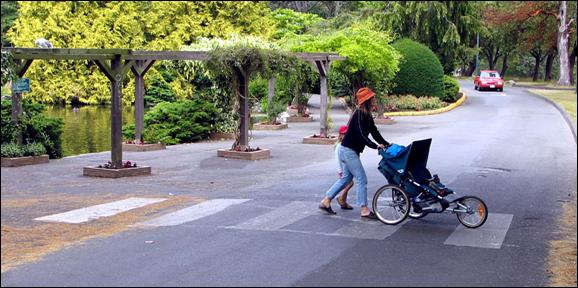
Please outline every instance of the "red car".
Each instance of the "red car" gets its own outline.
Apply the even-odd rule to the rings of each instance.
[[[489,89],[495,89],[498,91],[503,91],[504,81],[497,71],[493,70],[481,70],[479,76],[474,77],[474,85],[476,90]]]

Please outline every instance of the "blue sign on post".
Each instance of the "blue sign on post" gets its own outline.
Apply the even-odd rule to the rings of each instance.
[[[30,92],[30,79],[28,78],[20,78],[13,81],[12,86],[12,91],[15,93]]]

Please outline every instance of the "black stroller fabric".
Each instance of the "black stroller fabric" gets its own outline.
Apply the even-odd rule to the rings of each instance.
[[[422,190],[408,181],[410,178],[422,185],[429,185],[428,181],[432,176],[427,167],[426,169],[432,138],[422,140],[411,142],[413,143],[403,149],[403,146],[391,147],[386,150],[380,150],[379,154],[383,157],[379,164],[378,170],[385,176],[389,184],[399,185],[412,197],[417,196]]]

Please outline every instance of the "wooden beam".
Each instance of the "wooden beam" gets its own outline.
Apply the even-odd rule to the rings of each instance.
[[[18,76],[18,77],[22,78],[30,66],[33,61],[33,59],[29,59],[25,61],[23,62],[25,63],[19,63],[15,71]],[[17,60],[18,62],[22,62],[21,60]]]
[[[124,57],[125,59],[136,60],[199,60],[204,61],[209,59],[209,51],[135,51],[130,55]]]
[[[114,80],[113,73],[112,69],[109,63],[106,62],[108,61],[102,60],[93,60],[94,63],[99,67],[100,71],[104,73],[105,75],[109,80],[109,81],[113,81]]]

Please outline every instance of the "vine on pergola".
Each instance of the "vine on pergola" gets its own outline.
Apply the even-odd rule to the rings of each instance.
[[[252,76],[256,73],[260,74],[263,78],[268,78],[274,76],[287,75],[300,72],[293,69],[299,65],[301,60],[285,51],[278,49],[267,49],[251,45],[247,43],[242,43],[229,46],[217,47],[209,52],[209,59],[207,62],[207,67],[216,77],[220,76],[226,78],[232,93],[230,95],[234,98],[235,110],[239,110],[241,100],[249,101],[243,97],[248,97],[248,84]],[[243,143],[240,133],[243,125],[242,121],[238,121],[238,127],[232,149],[236,149],[242,151],[253,151],[247,143]]]

